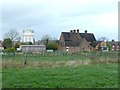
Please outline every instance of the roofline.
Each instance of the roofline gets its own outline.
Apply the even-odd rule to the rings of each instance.
[[[63,33],[71,33],[69,32],[60,32]],[[95,34],[93,33],[86,33],[89,34]],[[78,33],[81,34],[86,34],[84,33]]]
[[[46,46],[42,44],[43,45],[19,45],[22,46]]]

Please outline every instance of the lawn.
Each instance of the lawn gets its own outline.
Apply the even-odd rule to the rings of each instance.
[[[4,68],[3,71],[3,88],[39,88],[104,88],[117,88],[118,86],[118,68],[117,64],[106,64],[108,65],[100,64],[102,65],[97,64],[95,65],[83,65],[75,67],[66,67],[44,68],[30,68],[26,67],[22,68]]]
[[[2,60],[2,67],[3,65],[2,72],[2,78],[3,84],[2,82],[3,88],[117,88],[118,86],[118,61],[117,63],[118,58],[118,54],[115,52],[102,52],[104,53],[98,52],[94,52],[92,53],[86,53],[74,54],[58,53],[54,53],[42,55],[38,54],[20,54],[12,55],[14,54],[3,55]],[[25,63],[26,61],[26,65]]]

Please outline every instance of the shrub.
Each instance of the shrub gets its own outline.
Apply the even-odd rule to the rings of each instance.
[[[49,43],[46,47],[47,50],[57,50],[59,48],[59,44],[55,43]]]
[[[6,38],[5,40],[4,38],[3,45],[3,46],[5,49],[13,47],[12,46],[12,40],[10,38]]]
[[[14,47],[15,47],[15,49],[19,48],[20,44],[21,43],[17,42]]]
[[[7,53],[11,52],[9,53],[14,52],[15,52],[15,48],[11,47],[13,48],[8,48],[3,51],[5,52],[9,52]]]
[[[31,42],[29,42],[28,45],[33,45],[33,43]]]

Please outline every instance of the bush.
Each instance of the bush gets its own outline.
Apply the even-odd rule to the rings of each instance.
[[[3,40],[3,46],[5,49],[13,47],[12,46],[12,40],[9,38],[7,38]]]
[[[9,53],[14,52],[15,52],[15,48],[8,48],[3,51],[5,52],[9,52],[7,53],[11,52]]]
[[[33,43],[31,42],[29,42],[28,45],[33,45]]]
[[[15,47],[15,49],[19,48],[20,44],[21,43],[17,42],[14,47]]]
[[[55,43],[49,43],[46,47],[47,50],[57,50],[59,48],[59,44]]]

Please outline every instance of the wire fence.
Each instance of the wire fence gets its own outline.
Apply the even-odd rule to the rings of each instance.
[[[61,63],[65,62],[66,63],[70,61],[73,63],[73,61],[75,61],[74,63],[78,63],[82,65],[83,63],[83,65],[87,63],[88,64],[103,64],[114,63],[118,63],[119,61],[119,52],[115,51],[105,52],[101,51],[87,52],[74,53],[60,52],[56,51],[58,52],[53,52],[37,53],[6,53],[2,55],[2,57],[3,67],[7,67],[5,66],[9,63],[7,62],[12,63],[19,63],[20,61],[20,64],[26,66],[24,65],[28,65],[31,62],[36,62],[43,63],[48,62],[46,63],[53,62],[54,65],[57,62],[61,62]]]

